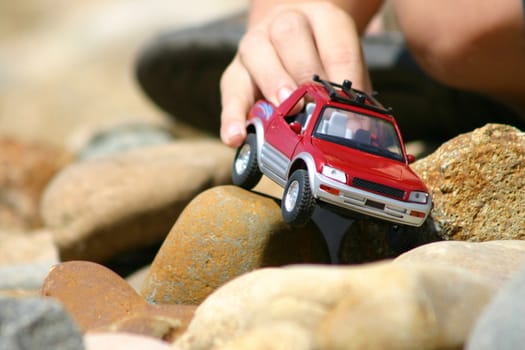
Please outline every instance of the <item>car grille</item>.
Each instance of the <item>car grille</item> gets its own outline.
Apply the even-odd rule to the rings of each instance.
[[[404,198],[405,192],[399,189],[387,186],[355,177],[352,180],[352,186],[358,187],[382,194],[400,199]]]

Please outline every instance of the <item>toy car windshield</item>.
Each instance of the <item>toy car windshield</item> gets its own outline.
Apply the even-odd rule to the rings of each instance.
[[[321,139],[356,149],[362,151],[400,161],[405,161],[401,145],[394,126],[389,121],[348,110],[332,107],[324,108],[315,128],[314,136]]]

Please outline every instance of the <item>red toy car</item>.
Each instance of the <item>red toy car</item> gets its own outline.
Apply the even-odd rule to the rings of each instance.
[[[350,81],[345,80],[341,85],[320,79],[316,74],[312,82],[303,84],[285,101],[277,107],[261,99],[250,110],[247,120],[247,138],[237,151],[233,167],[233,183],[249,190],[256,185],[263,174],[285,188],[281,208],[285,222],[297,226],[305,224],[310,218],[316,203],[344,210],[347,215],[355,217],[357,213],[404,225],[421,226],[427,217],[432,205],[428,191],[421,179],[410,169],[409,164],[415,160],[414,156],[407,154],[394,116],[370,95],[352,88]]]

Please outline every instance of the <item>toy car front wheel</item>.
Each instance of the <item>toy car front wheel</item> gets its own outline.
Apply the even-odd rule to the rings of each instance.
[[[262,174],[258,166],[257,155],[257,144],[256,135],[253,133],[249,133],[246,138],[244,144],[239,147],[236,154],[233,165],[232,179],[234,184],[247,189],[251,189],[260,181]]]
[[[283,219],[287,223],[294,226],[300,226],[304,225],[308,222],[312,215],[315,203],[311,190],[308,173],[306,170],[299,169],[295,171],[289,179],[284,191],[283,199],[281,205]]]

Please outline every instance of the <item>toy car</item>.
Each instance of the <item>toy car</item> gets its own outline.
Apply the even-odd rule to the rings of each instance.
[[[430,195],[423,182],[408,165],[416,159],[413,155],[407,155],[399,129],[390,109],[385,109],[373,96],[352,88],[349,80],[339,84],[320,79],[316,74],[311,82],[303,84],[286,100],[278,107],[262,99],[251,108],[247,120],[247,136],[244,144],[238,148],[233,165],[233,183],[247,189],[254,188],[263,174],[285,188],[281,205],[283,218],[286,223],[297,226],[304,225],[310,218],[316,204],[328,206],[352,217],[364,215],[402,225],[419,226],[424,222],[432,206]]]

